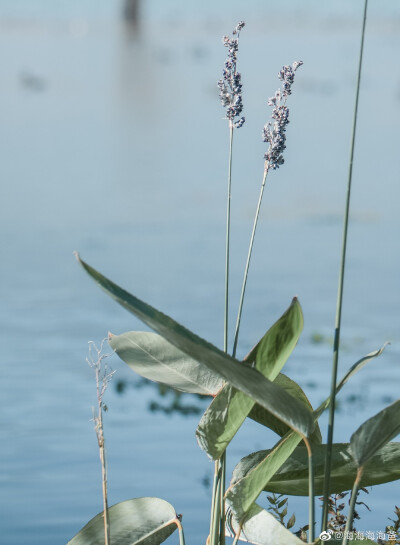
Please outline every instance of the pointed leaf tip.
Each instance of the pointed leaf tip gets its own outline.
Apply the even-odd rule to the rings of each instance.
[[[218,459],[227,447],[229,443],[255,405],[254,401],[227,384],[218,394],[201,419],[196,434],[200,446],[212,459]],[[262,338],[245,358],[246,363],[255,363],[255,368],[270,381],[274,381],[293,350],[297,342],[303,327],[303,317],[300,304],[297,299],[293,298],[289,307],[279,319],[273,324]],[[286,433],[288,426],[272,416],[270,412],[261,409],[259,404],[260,413],[278,421],[278,426],[287,426],[282,435]]]

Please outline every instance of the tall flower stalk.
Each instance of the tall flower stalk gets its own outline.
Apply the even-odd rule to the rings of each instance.
[[[227,352],[228,346],[228,321],[229,299],[229,262],[230,240],[230,215],[231,193],[232,169],[233,133],[235,128],[240,128],[245,122],[245,117],[239,117],[243,110],[242,91],[241,75],[237,70],[237,56],[239,45],[239,35],[245,24],[242,20],[236,26],[232,33],[233,37],[224,36],[223,41],[224,46],[228,49],[228,56],[225,62],[223,72],[223,76],[218,82],[219,93],[221,102],[226,111],[226,118],[229,123],[229,150],[228,173],[227,202],[226,227],[226,248],[225,271],[225,291],[224,326],[224,351]]]
[[[288,96],[291,94],[291,89],[294,79],[296,70],[303,64],[302,61],[296,61],[290,66],[284,66],[280,71],[278,77],[282,83],[281,88],[277,90],[274,96],[268,100],[268,105],[274,108],[271,116],[272,120],[265,125],[263,129],[263,141],[269,144],[268,149],[264,156],[265,161],[263,177],[257,206],[248,251],[243,280],[236,323],[232,354],[234,358],[236,353],[244,299],[250,263],[262,200],[266,181],[268,173],[271,169],[275,170],[284,163],[283,153],[286,147],[286,128],[289,122],[289,110],[286,104]]]
[[[239,46],[239,35],[245,24],[242,20],[237,24],[232,33],[232,37],[223,36],[223,44],[228,50],[228,55],[224,65],[223,76],[218,82],[219,94],[222,104],[226,111],[229,129],[229,150],[228,173],[226,224],[225,276],[224,330],[224,352],[228,351],[229,281],[230,245],[231,199],[232,175],[233,140],[234,129],[242,127],[246,119],[240,116],[243,110],[241,74],[237,70],[237,57]],[[225,545],[225,504],[224,495],[225,491],[226,457],[225,452],[220,459],[215,462],[213,492],[210,523],[210,535],[211,545]]]
[[[270,169],[275,170],[284,163],[283,152],[286,147],[286,128],[289,121],[289,110],[286,104],[287,98],[291,93],[291,89],[297,68],[302,65],[302,61],[296,61],[290,66],[283,66],[278,76],[282,83],[281,87],[269,101],[268,105],[273,107],[272,120],[266,124],[263,130],[263,140],[269,144],[268,150],[265,154],[264,173],[250,241],[243,281],[235,330],[232,354],[235,358],[246,285],[257,224],[267,175]],[[235,128],[240,128],[245,121],[245,117],[239,117],[243,110],[241,77],[237,70],[237,58],[240,32],[244,26],[244,22],[240,22],[234,29],[232,38],[225,36],[222,41],[228,49],[228,55],[223,72],[223,78],[218,81],[221,102],[226,110],[226,117],[229,122],[229,154],[226,229],[225,290],[224,336],[224,351],[228,352],[229,275],[230,230],[233,134]],[[224,534],[225,520],[225,503],[224,498],[226,457],[225,452],[215,464],[210,530],[210,545],[223,545],[225,540]]]

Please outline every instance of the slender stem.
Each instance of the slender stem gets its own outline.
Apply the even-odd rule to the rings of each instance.
[[[104,531],[105,541],[105,545],[109,545],[110,541],[110,529],[108,507],[108,503],[107,480],[106,461],[105,454],[104,442],[99,446],[100,453],[100,457],[102,469],[102,482],[103,504]]]
[[[232,356],[235,357],[236,353],[239,332],[242,312],[243,304],[245,293],[250,263],[254,241],[258,220],[262,199],[265,186],[266,178],[268,173],[269,167],[267,162],[264,170],[264,174],[261,187],[255,216],[249,246],[246,264],[244,274],[237,318],[235,330],[234,342],[233,347]]]
[[[102,361],[110,355],[102,354],[104,338],[99,348],[93,342],[89,342],[89,355],[86,360],[90,367],[94,369],[95,373],[97,397],[97,414],[93,411],[93,421],[98,444],[102,475],[103,514],[104,528],[104,541],[105,545],[110,545],[110,525],[108,507],[107,474],[106,454],[103,424],[103,409],[107,409],[103,402],[103,397],[106,391],[108,384],[114,373],[108,369],[107,364],[102,369]],[[96,360],[93,356],[94,352],[96,355]]]
[[[185,545],[185,541],[183,529],[182,525],[179,519],[177,518],[175,521],[176,524],[178,528],[179,535],[179,539],[180,545]]]
[[[213,492],[211,512],[210,533],[211,545],[225,545],[225,501],[224,497],[226,470],[226,453],[224,452],[220,460],[215,461],[215,466]],[[227,190],[226,232],[225,276],[225,294],[224,317],[224,352],[227,352],[228,346],[229,290],[229,277],[230,233],[231,201],[232,162],[233,138],[234,124],[230,120],[229,127],[230,136],[229,141],[228,185]]]
[[[103,408],[102,399],[102,392],[100,374],[100,365],[97,365],[95,370],[96,374],[96,381],[98,404],[98,414],[96,419],[96,432],[98,441],[100,461],[101,462],[102,480],[103,510],[104,532],[104,541],[105,545],[109,545],[110,541],[110,529],[108,507],[107,475],[105,444],[103,429],[103,416],[102,412]]]
[[[354,483],[351,498],[347,520],[343,538],[342,545],[347,545],[349,537],[349,533],[351,529],[353,522],[355,505],[356,505],[357,496],[360,483],[363,472],[363,467],[359,467],[357,473],[356,479]]]
[[[216,462],[217,466],[217,484],[215,492],[215,498],[213,520],[213,527],[211,535],[211,545],[218,545],[219,541],[220,532],[221,512],[221,461],[219,460]]]
[[[331,385],[330,397],[329,416],[324,480],[323,509],[321,531],[326,529],[328,514],[328,500],[330,492],[330,478],[332,458],[332,451],[334,424],[336,387],[340,340],[341,320],[346,253],[349,215],[354,153],[357,124],[358,107],[361,77],[367,9],[368,0],[365,0],[361,38],[356,91],[351,142],[346,202],[343,231],[341,260],[338,285],[333,354]]]
[[[307,438],[303,438],[306,445],[308,454],[308,469],[309,491],[309,537],[308,542],[311,543],[314,541],[315,515],[314,482],[314,474],[313,457],[312,453],[311,446]]]
[[[239,540],[242,529],[242,524],[240,524],[238,530],[235,535],[234,541],[233,541],[232,545],[237,545],[238,540]]]
[[[217,508],[217,505],[219,501],[218,493],[219,479],[219,460],[214,461],[214,474],[212,496],[211,512],[210,521],[210,545],[216,545],[214,540],[215,528],[215,520]]]
[[[224,352],[228,351],[228,334],[229,312],[229,286],[230,242],[231,195],[232,175],[232,161],[233,139],[234,125],[232,120],[229,124],[229,131],[230,135],[229,142],[228,184],[227,191],[226,231],[225,279],[225,296],[224,319]],[[219,476],[218,485],[212,494],[218,494],[218,499],[214,496],[213,501],[213,506],[214,515],[213,526],[214,530],[210,530],[211,539],[216,539],[215,544],[225,545],[225,502],[224,498],[226,469],[226,453],[224,452],[220,460],[216,462],[215,471]]]
[[[220,471],[220,516],[220,523],[219,544],[221,545],[225,545],[225,492],[226,470],[226,452],[225,450],[220,459],[221,464]]]
[[[231,120],[229,126],[230,133],[229,156],[228,178],[227,201],[226,226],[226,249],[225,272],[225,301],[224,324],[224,351],[227,352],[228,342],[228,320],[229,298],[229,264],[230,242],[230,221],[231,211],[230,213],[231,205],[231,189],[232,167],[232,158],[233,136],[233,132],[234,126]]]

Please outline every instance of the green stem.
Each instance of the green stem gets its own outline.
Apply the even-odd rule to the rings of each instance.
[[[229,298],[229,264],[230,242],[230,238],[231,194],[232,163],[233,132],[234,127],[231,120],[229,127],[230,133],[229,156],[228,178],[227,201],[226,226],[226,243],[225,276],[225,301],[224,324],[224,351],[227,352],[228,342],[228,320]]]
[[[214,474],[212,495],[212,499],[210,521],[210,545],[217,545],[214,540],[216,521],[215,521],[217,509],[219,510],[219,493],[218,495],[219,489],[219,460],[214,461]]]
[[[225,492],[226,470],[226,452],[225,450],[220,459],[221,466],[220,471],[221,478],[220,479],[220,523],[219,544],[221,545],[225,545]]]
[[[220,536],[221,512],[221,499],[222,495],[221,490],[221,459],[218,462],[218,479],[216,491],[216,498],[214,515],[213,542],[216,545],[218,545]]]
[[[358,109],[364,42],[368,0],[365,0],[361,38],[357,81],[350,154],[346,203],[343,231],[341,260],[338,285],[333,354],[330,398],[328,431],[325,464],[323,505],[323,509],[321,531],[326,530],[328,515],[328,500],[330,492],[330,478],[332,459],[332,451],[334,424],[336,387],[340,339],[341,321],[344,279],[349,215],[353,165]]]
[[[224,452],[220,460],[216,462],[215,470],[218,475],[218,479],[216,487],[213,491],[214,496],[212,501],[213,505],[213,515],[212,530],[210,527],[211,545],[225,545],[225,501],[224,497],[226,473],[226,453]],[[232,174],[233,138],[234,124],[230,120],[229,127],[230,136],[229,141],[229,156],[228,177],[227,200],[226,223],[226,244],[225,267],[225,297],[224,320],[224,353],[228,351],[228,333],[229,311],[229,285],[230,241],[231,196]]]
[[[239,332],[242,312],[243,304],[245,293],[250,263],[254,241],[259,215],[262,199],[269,167],[267,162],[264,170],[264,174],[261,187],[255,216],[249,246],[246,264],[244,274],[237,318],[235,332],[232,355],[235,358],[236,352]]]
[[[314,534],[315,524],[315,518],[314,479],[314,474],[313,457],[311,448],[310,444],[305,437],[304,441],[306,445],[308,454],[308,469],[309,491],[309,537],[308,542],[311,543],[313,542],[315,538]]]
[[[354,511],[356,503],[358,492],[363,471],[363,467],[359,467],[357,473],[356,480],[355,480],[352,492],[351,497],[348,516],[343,538],[342,545],[347,545],[349,537],[349,533],[352,527],[354,515]]]

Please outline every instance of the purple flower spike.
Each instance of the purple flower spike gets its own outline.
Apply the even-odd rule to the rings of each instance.
[[[225,63],[223,74],[223,78],[218,81],[219,94],[221,102],[226,111],[226,117],[235,128],[239,128],[246,122],[244,117],[237,119],[240,115],[243,109],[242,96],[242,90],[241,75],[237,71],[237,55],[239,43],[239,38],[240,32],[245,25],[243,21],[238,23],[231,34],[236,37],[223,36],[223,45],[228,48],[228,57]]]
[[[264,156],[266,163],[266,168],[276,169],[284,163],[283,152],[286,147],[286,127],[289,122],[289,110],[286,104],[287,97],[291,94],[291,87],[294,81],[295,71],[304,63],[301,61],[296,61],[290,66],[284,66],[280,71],[278,76],[282,83],[281,89],[278,89],[273,97],[268,99],[268,105],[273,107],[272,116],[273,121],[266,124],[263,130],[263,141],[269,143],[269,147]]]

